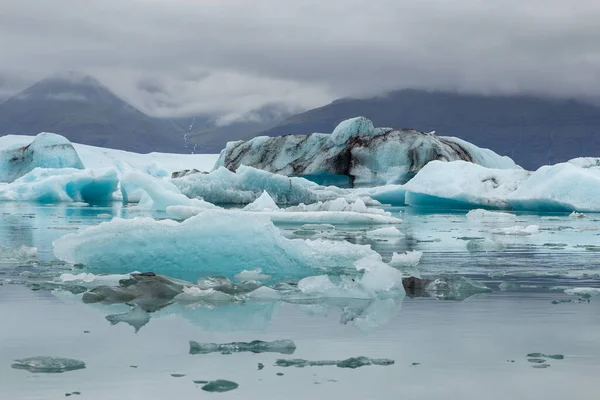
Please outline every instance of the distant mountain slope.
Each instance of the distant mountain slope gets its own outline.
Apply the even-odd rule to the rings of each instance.
[[[19,134],[34,135],[43,131],[56,133],[64,136],[74,142],[91,145],[145,153],[154,151],[169,152],[189,152],[185,148],[183,139],[184,131],[172,121],[150,117],[130,105],[118,97],[94,78],[76,73],[69,73],[51,77],[38,82],[32,86],[0,104],[0,135],[9,134]]]
[[[581,156],[600,156],[600,108],[580,101],[538,98],[530,96],[487,96],[413,90],[395,91],[386,96],[367,99],[342,99],[325,106],[289,117],[277,126],[264,131],[259,134],[270,136],[319,132],[328,133],[342,120],[360,115],[369,118],[379,127],[414,128],[424,131],[435,130],[438,135],[456,136],[482,147],[490,148],[500,154],[509,156],[525,168],[531,169]]]
[[[226,125],[217,123],[214,117],[201,116],[193,117],[181,118],[174,120],[181,128],[187,131],[187,135],[190,148],[195,148],[195,153],[218,153],[225,148],[227,142],[237,140],[248,140],[254,137],[259,133],[276,125],[292,114],[285,106],[278,104],[269,104],[247,113],[237,120],[233,121]]]

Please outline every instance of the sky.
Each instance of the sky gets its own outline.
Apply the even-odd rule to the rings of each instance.
[[[10,94],[29,83],[58,71],[73,70],[91,74],[136,106],[151,115],[168,117],[210,113],[218,115],[225,121],[235,119],[251,110],[267,105],[282,103],[295,111],[322,105],[340,97],[377,95],[394,89],[415,88],[483,93],[531,93],[556,96],[596,97],[600,89],[600,1],[580,0],[571,3],[561,0],[142,0],[0,0],[0,97]]]

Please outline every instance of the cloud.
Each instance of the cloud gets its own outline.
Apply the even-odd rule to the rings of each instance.
[[[575,8],[559,0],[422,0],[418,1],[396,0],[201,0],[87,0],[83,2],[68,0],[28,0],[0,0],[0,65],[4,68],[23,71],[42,77],[56,70],[79,70],[94,73],[107,85],[142,109],[157,115],[176,115],[211,112],[234,116],[273,102],[283,102],[297,108],[318,106],[337,97],[368,95],[399,88],[426,88],[491,93],[533,93],[570,96],[595,96],[600,89],[600,26],[600,2],[580,0]]]

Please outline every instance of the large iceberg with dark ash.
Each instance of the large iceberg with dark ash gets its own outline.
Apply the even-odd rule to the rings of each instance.
[[[0,150],[0,182],[12,182],[37,168],[68,168],[83,169],[84,166],[71,142],[62,136],[51,133],[39,133],[30,144],[24,146],[16,144],[5,147]]]
[[[401,184],[406,182],[430,161],[435,160],[449,161],[462,160],[493,168],[518,168],[510,158],[500,156],[489,149],[482,149],[458,138],[437,136],[432,133],[425,133],[410,129],[375,128],[370,120],[362,116],[341,122],[331,134],[291,135],[280,137],[257,137],[248,141],[229,142],[221,154],[216,166],[223,166],[233,171],[244,165],[288,176],[303,176],[321,184],[334,184],[338,186]]]

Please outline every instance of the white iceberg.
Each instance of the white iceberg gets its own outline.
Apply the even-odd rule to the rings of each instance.
[[[480,209],[476,209],[468,212],[466,216],[469,221],[484,222],[497,222],[512,221],[516,220],[517,216],[513,214],[504,212],[491,211]]]
[[[119,182],[115,169],[101,170],[82,170],[69,168],[53,169],[37,168],[11,183],[0,184],[0,201],[29,201],[47,204],[63,202],[81,202],[91,204],[105,203],[111,201],[113,194],[117,189]]]
[[[0,144],[0,182],[12,182],[37,168],[66,168],[83,169],[84,166],[73,146],[67,139],[62,136],[50,133],[40,133],[31,142],[31,137],[29,137],[29,144],[15,143],[9,140],[5,139]]]
[[[418,265],[423,255],[423,252],[415,250],[411,251],[408,251],[404,253],[398,253],[394,252],[391,260],[389,264],[393,267],[397,268],[408,267],[413,267]]]
[[[216,166],[223,166],[231,170],[237,170],[241,165],[245,165],[288,176],[306,176],[320,183],[329,181],[336,182],[339,187],[343,181],[347,186],[360,185],[380,185],[404,183],[430,161],[435,160],[451,161],[456,160],[464,160],[494,168],[518,168],[510,158],[500,156],[490,150],[480,148],[457,138],[436,136],[412,130],[396,130],[389,128],[374,128],[372,122],[362,116],[339,123],[331,135],[317,133],[310,135],[289,135],[281,137],[258,137],[248,141],[229,142],[221,154]]]
[[[406,204],[418,207],[456,208],[485,208],[548,212],[559,211],[600,212],[600,168],[583,168],[571,163],[565,163],[541,167],[535,173],[517,169],[492,169],[461,161],[445,163],[433,161],[428,164],[406,185]]]
[[[263,193],[256,200],[244,207],[244,211],[279,211],[280,209],[272,198],[267,191],[263,191]]]
[[[517,225],[518,226],[513,226],[505,228],[499,228],[492,231],[492,233],[496,234],[505,235],[509,235],[526,236],[538,233],[539,231],[539,225],[529,225],[525,227]]]
[[[204,275],[219,275],[232,276],[244,268],[249,269],[261,268],[264,273],[278,278],[310,275],[316,269],[322,270],[347,266],[358,259],[374,253],[369,246],[351,244],[347,242],[309,241],[298,239],[290,240],[285,238],[266,216],[255,213],[244,213],[221,210],[206,210],[201,213],[180,223],[172,220],[157,221],[151,218],[115,219],[60,238],[54,242],[54,252],[57,258],[70,263],[82,263],[92,273],[126,273],[132,270],[147,270],[181,279],[193,280]]]

